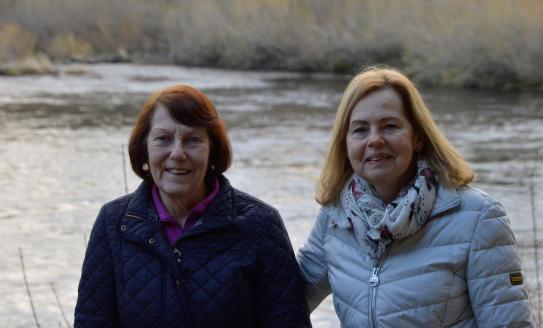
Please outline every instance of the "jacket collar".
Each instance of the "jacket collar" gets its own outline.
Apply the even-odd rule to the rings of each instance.
[[[433,208],[430,215],[430,220],[441,214],[447,211],[459,206],[461,202],[460,197],[456,189],[446,187],[440,184],[437,193]]]
[[[152,183],[144,180],[138,187],[130,196],[130,199],[127,205],[125,213],[128,213],[133,215],[140,216],[148,220],[154,224],[158,225],[158,216],[153,206],[152,201],[151,193]]]
[[[228,179],[222,175],[218,176],[220,187],[219,192],[215,198],[208,207],[202,216],[202,221],[201,225],[207,229],[217,228],[234,223],[236,216],[236,207],[233,187],[230,184]]]
[[[160,221],[156,212],[152,204],[151,190],[152,183],[143,181],[134,193],[129,195],[129,199],[126,209],[122,215],[117,228],[123,239],[138,244],[159,258],[168,265],[176,277],[180,277],[179,267],[175,265],[175,255],[167,238],[160,226]],[[235,216],[234,191],[229,182],[223,175],[219,177],[220,188],[219,193],[203,214],[201,223],[188,230],[180,239],[203,233],[210,230],[219,229],[233,224]]]

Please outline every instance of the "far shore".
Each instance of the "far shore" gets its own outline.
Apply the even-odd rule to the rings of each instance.
[[[87,73],[84,66],[88,65],[104,63],[128,63],[146,65],[177,65],[189,67],[200,67],[219,68],[252,71],[285,71],[285,69],[278,67],[253,67],[249,68],[243,67],[223,67],[211,64],[207,65],[194,65],[164,61],[163,59],[154,60],[149,58],[144,59],[140,58],[134,60],[125,55],[121,56],[117,54],[108,54],[100,56],[76,59],[72,58],[59,62],[52,61],[46,54],[38,54],[24,57],[22,59],[0,63],[0,76],[12,77],[30,75],[57,75],[61,74],[70,75],[83,75]],[[436,79],[431,81],[418,79],[414,77],[415,81],[426,87],[464,89],[494,90],[511,91],[543,91],[543,81],[536,83],[522,83],[522,81],[497,80],[493,82],[482,85],[467,84],[461,85],[452,85],[441,83]],[[329,73],[347,76],[355,73],[364,67],[359,65],[351,69],[333,70],[306,69],[308,68],[296,69],[289,69],[288,71],[296,72],[319,73]],[[58,68],[62,65],[63,69]]]

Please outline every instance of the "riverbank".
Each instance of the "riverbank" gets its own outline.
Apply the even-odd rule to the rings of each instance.
[[[535,0],[486,0],[462,2],[447,0],[436,2],[417,0],[398,1],[358,0],[315,1],[303,0],[228,0],[211,2],[158,0],[151,3],[137,0],[95,0],[92,5],[83,0],[23,0],[0,2],[0,63],[41,53],[55,63],[78,62],[127,62],[254,70],[279,70],[351,74],[370,64],[384,64],[402,69],[420,84],[443,87],[495,89],[543,89],[543,66],[539,64],[543,58],[543,2]]]

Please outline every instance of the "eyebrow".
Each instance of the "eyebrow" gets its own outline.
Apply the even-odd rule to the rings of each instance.
[[[368,124],[368,121],[360,120],[352,120],[354,121],[350,121],[350,125],[357,124],[361,125],[362,124]]]
[[[207,134],[205,128],[193,127],[191,127],[187,126],[188,129],[184,129],[183,134],[186,135],[199,135],[206,136]],[[159,133],[164,132],[171,133],[172,129],[160,126],[151,128],[150,133]]]
[[[203,128],[194,127],[190,127],[189,126],[190,130],[186,131],[186,134],[192,134],[205,135],[203,136],[207,135],[207,131]]]
[[[401,118],[392,116],[388,116],[379,119],[378,122],[383,122],[392,120],[395,121],[401,121]],[[363,120],[357,119],[359,120],[354,120],[349,123],[351,124],[368,124],[369,122],[365,120]]]
[[[150,133],[165,132],[170,132],[170,129],[165,128],[161,127],[155,127],[150,129]]]

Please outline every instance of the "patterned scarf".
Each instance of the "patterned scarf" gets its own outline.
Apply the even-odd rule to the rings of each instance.
[[[401,239],[418,231],[425,223],[431,211],[435,199],[438,182],[436,176],[425,160],[417,160],[417,174],[409,184],[404,187],[393,201],[387,204],[379,197],[372,186],[367,182],[355,174],[351,178],[342,190],[340,197],[348,219],[355,232],[356,237],[361,244],[366,246],[366,250],[373,259],[378,260],[383,256],[386,246],[394,239]]]

